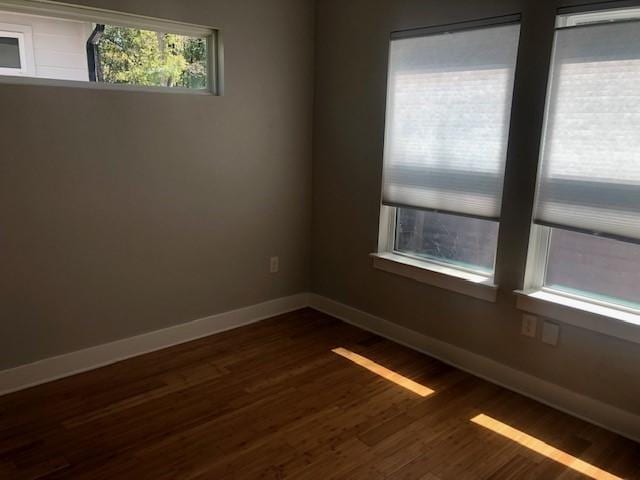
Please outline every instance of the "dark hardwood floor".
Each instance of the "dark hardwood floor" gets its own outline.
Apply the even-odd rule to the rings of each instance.
[[[284,479],[406,480],[640,478],[640,445],[491,384],[425,356],[311,310],[307,309],[0,398],[0,479],[213,479],[217,480]]]

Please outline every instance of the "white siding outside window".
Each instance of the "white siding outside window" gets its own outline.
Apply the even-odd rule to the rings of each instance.
[[[25,38],[24,47],[28,68],[26,72],[31,76],[54,79],[88,81],[88,74],[86,47],[86,43],[93,26],[88,22],[40,17],[35,15],[29,15],[0,11],[0,31],[15,32],[23,34]]]

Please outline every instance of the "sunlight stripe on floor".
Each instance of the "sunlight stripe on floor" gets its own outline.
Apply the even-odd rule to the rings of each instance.
[[[470,420],[474,423],[488,429],[521,445],[535,452],[589,477],[599,480],[622,480],[622,479],[582,460],[552,446],[536,438],[484,414],[481,414]]]
[[[369,359],[344,348],[336,348],[331,351],[351,361],[359,366],[392,382],[423,397],[426,397],[434,393],[435,391],[385,367]]]

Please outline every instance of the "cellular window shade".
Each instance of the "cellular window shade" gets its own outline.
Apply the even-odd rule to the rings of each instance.
[[[498,219],[500,212],[514,76],[520,28],[517,23],[456,32],[392,40],[390,50],[383,184],[383,204],[447,212],[485,218]]]
[[[536,223],[632,239],[640,239],[640,22],[621,22],[562,29],[557,31],[547,115],[547,121],[535,215]]]

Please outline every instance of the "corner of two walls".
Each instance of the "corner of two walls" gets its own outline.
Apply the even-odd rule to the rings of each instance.
[[[0,159],[0,306],[0,370],[166,328],[224,312],[308,291],[310,254],[314,1],[286,0],[236,2],[232,0],[74,0],[76,4],[209,26],[223,31],[225,47],[225,96],[182,95],[3,84],[0,88],[2,151]],[[280,272],[272,275],[269,270],[270,256],[280,256]]]
[[[0,88],[0,105],[12,114],[0,117],[4,141],[0,170],[0,218],[2,222],[0,300],[5,321],[0,323],[0,370],[188,322],[200,318],[308,290],[636,414],[640,392],[637,371],[639,346],[563,324],[561,347],[553,349],[520,336],[520,317],[509,289],[517,286],[524,267],[523,248],[529,224],[512,211],[503,227],[500,258],[503,289],[494,305],[374,270],[368,256],[377,243],[388,40],[392,30],[524,12],[523,34],[529,41],[528,57],[534,64],[545,61],[535,49],[537,24],[555,13],[556,2],[526,0],[464,1],[386,0],[372,4],[367,0],[251,1],[251,13],[231,0],[184,2],[140,0],[76,0],[85,5],[220,27],[225,37],[225,94],[222,98],[4,85]],[[526,116],[516,123],[519,151],[510,154],[526,164],[507,174],[525,183],[537,146],[527,142]],[[534,117],[541,116],[539,94],[523,81],[519,96]],[[276,277],[269,273],[268,259],[279,254],[282,268]]]

